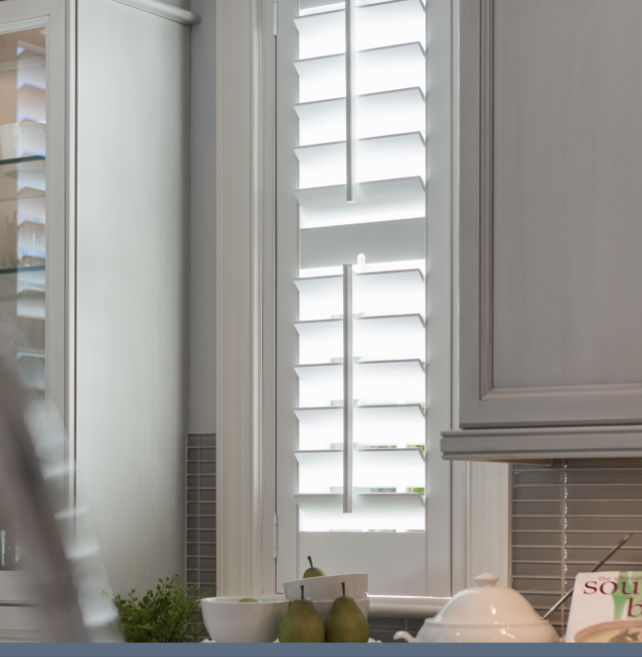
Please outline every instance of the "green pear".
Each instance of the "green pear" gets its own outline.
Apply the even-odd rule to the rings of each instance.
[[[342,588],[343,596],[336,599],[325,622],[326,638],[326,642],[368,642],[369,638],[369,626],[366,618],[356,603],[354,599],[345,595],[345,583],[342,582]]]
[[[278,629],[278,639],[280,643],[293,642],[324,642],[325,636],[325,629],[324,624],[316,609],[313,602],[309,599],[304,599],[304,587],[302,584],[301,589],[301,599],[292,601],[286,615],[281,622]]]
[[[304,573],[303,578],[317,577],[321,576],[325,576],[327,574],[319,568],[313,566],[312,560],[310,556],[307,556],[310,566]]]
[[[243,602],[241,603],[250,602],[259,602],[259,600],[253,597],[247,597],[242,599],[241,599],[237,602]]]

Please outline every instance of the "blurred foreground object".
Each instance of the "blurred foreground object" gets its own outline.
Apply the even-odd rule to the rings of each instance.
[[[32,585],[31,596],[40,616],[39,623],[44,641],[65,642],[111,641],[120,639],[113,628],[117,613],[110,599],[108,581],[100,557],[99,546],[91,531],[87,512],[69,507],[66,488],[70,473],[64,457],[65,438],[61,420],[55,409],[42,403],[27,405],[14,373],[11,361],[3,360],[0,364],[0,496],[6,513],[19,528],[19,539],[26,555],[26,576]]]

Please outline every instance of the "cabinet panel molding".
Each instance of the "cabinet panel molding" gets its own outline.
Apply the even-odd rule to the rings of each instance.
[[[590,169],[584,179],[585,146],[563,138],[564,129],[579,121],[583,124],[578,134],[601,127],[603,115],[577,117],[570,112],[590,94],[580,63],[588,53],[590,28],[599,20],[597,4],[575,1],[533,3],[511,0],[466,0],[461,7],[460,216],[460,428],[642,424],[642,378],[632,337],[642,322],[635,293],[635,265],[620,263],[616,244],[642,240],[630,211],[638,191],[629,186],[629,195],[621,201],[616,173],[605,182],[604,190],[593,191],[600,168]],[[534,16],[542,22],[541,48],[554,48],[563,72],[550,74],[526,57],[535,46],[522,46],[519,36]],[[578,165],[565,170],[560,181],[546,178],[550,143],[557,131],[562,133],[561,157]],[[604,54],[604,68],[595,74],[603,98],[614,83],[615,98],[624,93],[622,84],[612,82],[625,49],[612,59]],[[608,140],[595,142],[595,159],[610,158],[615,172],[627,171],[636,154],[611,150]],[[545,105],[560,105],[548,115],[542,136],[548,146],[537,149],[538,134],[527,123]],[[609,204],[613,216],[604,216],[598,207],[589,215],[582,197],[589,193]],[[613,40],[621,34],[635,42],[616,11],[607,18]],[[605,253],[595,294],[596,307],[592,307],[593,253]],[[568,83],[563,99],[551,93],[576,73],[580,79],[576,87]],[[561,38],[559,24],[575,27],[569,45]],[[561,195],[539,200],[536,193],[541,188]],[[533,217],[533,207],[551,209],[548,215]],[[636,89],[631,93],[630,108],[642,100]],[[634,140],[639,130],[635,122],[628,126]],[[637,16],[638,8],[630,2],[624,8]],[[517,166],[527,167],[525,175],[512,173]],[[540,101],[538,94],[551,91],[550,99]],[[610,104],[601,100],[606,116]],[[580,17],[580,5],[589,11]]]

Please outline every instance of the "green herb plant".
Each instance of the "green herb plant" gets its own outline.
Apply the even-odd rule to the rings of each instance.
[[[140,599],[135,596],[136,591],[132,590],[126,599],[117,594],[113,599],[119,614],[120,626],[126,642],[187,642],[200,640],[204,632],[204,625],[201,621],[190,622],[202,598],[210,594],[200,595],[196,585],[181,587],[179,575],[161,580],[154,590],[150,590]]]

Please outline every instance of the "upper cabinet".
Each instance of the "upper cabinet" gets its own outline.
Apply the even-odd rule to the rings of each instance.
[[[642,48],[642,2],[625,0],[614,4],[597,0],[465,0],[461,2],[460,191],[460,373],[459,430],[445,433],[441,445],[446,458],[511,459],[642,455],[642,183],[642,79],[638,73]]]
[[[56,405],[69,433],[64,455],[71,468],[67,489],[69,504],[89,505],[114,590],[121,593],[152,588],[159,578],[184,572],[184,485],[186,422],[186,345],[187,235],[189,204],[189,98],[190,28],[198,19],[187,10],[156,0],[3,0],[0,11],[0,338],[9,338],[23,380],[35,397],[44,397]]]

